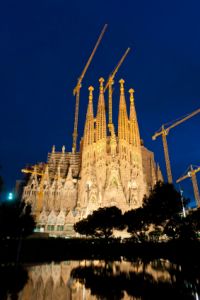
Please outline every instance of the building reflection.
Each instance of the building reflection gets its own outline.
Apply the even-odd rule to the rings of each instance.
[[[44,300],[55,299],[62,300],[71,299],[69,300],[78,299],[97,299],[91,296],[89,290],[85,291],[84,285],[80,284],[78,280],[74,280],[71,276],[71,271],[75,268],[80,267],[81,263],[77,261],[64,261],[66,262],[57,263],[45,264],[34,266],[28,268],[29,279],[23,290],[19,293],[19,300]]]
[[[19,294],[18,300],[46,300],[67,299],[71,300],[116,299],[170,299],[168,298],[178,299],[184,297],[183,299],[198,299],[198,292],[194,281],[189,282],[183,277],[181,267],[172,263],[168,260],[158,259],[144,263],[141,259],[137,259],[131,262],[127,261],[112,262],[108,262],[96,260],[90,261],[66,261],[59,263],[44,264],[30,267],[28,269],[29,278],[27,283]]]

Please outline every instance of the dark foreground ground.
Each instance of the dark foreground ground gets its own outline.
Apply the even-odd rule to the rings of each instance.
[[[200,241],[175,241],[158,243],[152,242],[135,243],[130,240],[126,240],[124,243],[117,239],[82,239],[78,238],[74,239],[48,238],[29,238],[27,239],[16,239],[0,241],[0,263],[33,263],[69,260],[94,259],[119,260],[123,257],[130,259],[136,257],[145,257],[147,260],[157,258],[165,258],[178,263],[186,262],[193,264],[200,264]]]

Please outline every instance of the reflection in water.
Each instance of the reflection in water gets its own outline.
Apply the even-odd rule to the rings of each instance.
[[[28,279],[28,276],[27,272],[23,267],[14,265],[7,265],[1,264],[0,269],[0,299],[3,300],[9,299],[16,300],[18,299],[18,294],[20,290],[22,290]]]
[[[29,279],[23,290],[19,294],[18,300],[45,300],[50,299],[55,300],[96,299],[160,299],[198,299],[199,287],[199,274],[188,274],[188,271],[181,266],[172,263],[168,260],[158,259],[144,263],[141,259],[137,259],[131,262],[123,260],[119,262],[109,262],[93,260],[94,261],[70,261],[33,266],[28,268]]]
[[[46,264],[34,266],[28,268],[29,278],[28,282],[24,288],[19,295],[19,300],[51,300],[83,299],[92,299],[89,295],[89,290],[86,294],[85,293],[86,297],[84,297],[84,286],[80,284],[77,280],[74,280],[71,276],[71,271],[75,268],[79,267],[80,263],[76,261],[66,261],[66,262]]]

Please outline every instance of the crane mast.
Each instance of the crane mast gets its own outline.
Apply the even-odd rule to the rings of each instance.
[[[168,135],[170,130],[175,127],[189,119],[199,113],[200,113],[200,108],[196,110],[182,118],[177,121],[172,123],[173,124],[165,128],[165,124],[161,126],[161,130],[157,132],[152,136],[152,140],[157,140],[155,139],[159,136],[162,136],[163,147],[167,173],[168,182],[171,183],[173,183],[171,168],[168,146],[167,141],[167,135]]]
[[[76,153],[77,144],[77,140],[78,134],[77,129],[78,131],[78,120],[79,110],[80,94],[80,90],[82,85],[82,81],[89,66],[99,45],[106,30],[107,26],[107,24],[105,24],[98,39],[92,52],[78,80],[77,84],[73,91],[73,93],[76,97],[75,111],[74,124],[73,139],[72,152]]]
[[[196,173],[200,171],[200,167],[197,167],[195,170],[191,164],[190,169],[187,173],[187,174],[183,176],[176,180],[176,183],[178,183],[182,181],[187,178],[191,178],[193,187],[194,194],[196,202],[197,207],[200,207],[200,198],[198,186],[197,182]]]
[[[172,183],[173,182],[171,168],[170,160],[169,155],[167,140],[167,133],[164,129],[164,126],[162,126],[163,128],[162,140],[163,144],[164,154],[166,166],[167,173],[168,183]]]
[[[107,89],[108,87],[109,101],[109,123],[108,125],[110,129],[113,125],[112,118],[112,95],[113,91],[112,90],[112,86],[114,82],[114,78],[117,72],[125,59],[128,54],[130,50],[130,48],[127,48],[127,49],[122,57],[118,63],[114,70],[109,77],[105,86],[104,91],[104,93]]]

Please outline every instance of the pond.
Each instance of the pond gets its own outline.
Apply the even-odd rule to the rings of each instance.
[[[120,261],[87,260],[75,261],[77,260],[64,261],[57,263],[53,262],[26,266],[17,271],[14,284],[14,277],[10,277],[11,282],[11,287],[8,286],[1,295],[1,299],[38,300],[61,300],[65,300],[110,299],[145,299],[143,300],[152,299],[195,299],[199,299],[200,290],[199,285],[200,276],[199,275],[199,269],[193,268],[189,270],[186,265],[178,265],[166,259],[156,259],[149,261],[139,258],[135,258],[131,261],[121,257]],[[4,282],[6,279],[6,272],[4,272]],[[13,267],[11,274],[17,269]]]

